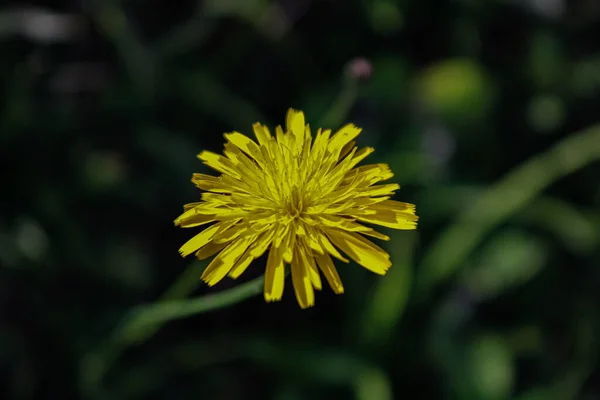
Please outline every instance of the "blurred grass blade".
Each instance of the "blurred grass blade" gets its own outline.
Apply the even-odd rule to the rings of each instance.
[[[510,289],[523,284],[532,279],[546,266],[548,250],[545,242],[536,236],[517,229],[506,229],[492,237],[481,250],[474,261],[469,263],[469,268],[464,269],[461,274],[464,278],[464,283],[470,294],[476,298],[479,302],[487,300],[499,295]]]
[[[197,287],[200,282],[199,278],[208,264],[206,260],[204,262],[195,262],[191,265],[177,278],[175,282],[171,284],[167,290],[160,298],[159,302],[162,302],[186,298]]]
[[[385,278],[380,280],[367,304],[362,325],[363,329],[362,335],[364,342],[370,345],[384,346],[390,337],[395,326],[402,316],[408,302],[413,278],[413,254],[417,236],[403,232],[392,235],[394,247],[391,251],[393,263]]]
[[[596,125],[581,132],[570,135],[548,151],[535,156],[511,172],[500,181],[488,189],[471,204],[467,204],[454,223],[439,236],[430,247],[422,261],[417,282],[418,295],[424,295],[438,283],[448,278],[458,270],[469,254],[483,239],[488,232],[519,210],[552,183],[600,158],[600,125]]]
[[[390,400],[394,399],[391,382],[386,375],[380,368],[366,367],[361,370],[354,381],[354,387],[356,394],[356,399],[361,400]]]
[[[347,118],[357,99],[359,91],[357,82],[352,79],[347,78],[343,80],[343,85],[337,97],[332,104],[323,117],[322,117],[318,126],[325,127],[336,127],[343,123]]]
[[[152,48],[161,60],[177,56],[184,54],[205,44],[205,43],[216,30],[217,24],[214,20],[202,16],[198,15],[194,15],[191,19],[175,27],[156,42]]]
[[[532,222],[554,233],[570,251],[576,254],[584,254],[592,251],[597,248],[600,238],[600,215],[588,210],[580,210],[569,203],[559,199],[545,197],[536,200],[527,210],[519,215],[519,219],[528,222]]]
[[[515,221],[538,226],[549,231],[570,251],[576,254],[583,254],[593,251],[600,241],[600,215],[597,211],[581,209],[563,200],[548,196],[540,196],[514,216]],[[461,209],[461,205],[467,203],[480,196],[484,189],[480,186],[472,186],[455,185],[428,189],[415,201],[419,206],[421,218],[429,223],[443,220]]]
[[[149,96],[153,94],[155,89],[156,63],[153,54],[147,49],[142,40],[141,35],[128,18],[119,1],[106,1],[97,3],[91,13],[96,24],[105,35],[113,44],[123,64],[127,71],[132,82],[141,90],[143,94]]]
[[[333,348],[323,344],[316,346],[287,340],[283,341],[279,338],[275,339],[260,338],[244,343],[244,339],[229,341],[233,343],[243,343],[247,350],[247,356],[258,366],[274,370],[281,374],[288,374],[300,377],[305,381],[316,386],[334,386],[351,388],[356,393],[355,398],[361,400],[390,400],[394,398],[392,391],[392,383],[384,370],[378,365],[345,349]]]
[[[194,273],[201,270],[200,264],[196,263],[186,270],[181,278],[164,294],[160,302],[136,308],[126,317],[107,342],[95,352],[84,356],[80,370],[81,388],[83,392],[92,395],[102,387],[102,380],[113,364],[128,346],[149,339],[163,325],[169,321],[219,309],[235,304],[262,292],[264,284],[264,275],[231,289],[189,300],[177,299],[177,297],[185,297],[193,288],[189,280],[191,276],[196,283],[198,277]]]
[[[131,343],[147,338],[146,333],[149,329],[153,329],[158,325],[162,325],[169,321],[185,318],[193,315],[216,310],[238,303],[262,292],[264,284],[264,276],[260,276],[252,281],[242,284],[231,289],[193,299],[165,301],[140,307],[133,310],[116,335],[116,340]]]
[[[173,86],[182,96],[183,100],[191,106],[213,115],[228,126],[234,127],[241,126],[246,126],[251,123],[258,121],[267,121],[253,104],[235,93],[226,86],[214,78],[207,72],[200,70],[182,70],[176,72],[177,76],[173,79]]]

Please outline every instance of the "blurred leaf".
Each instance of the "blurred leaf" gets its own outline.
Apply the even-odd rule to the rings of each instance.
[[[370,345],[384,346],[389,340],[394,328],[402,316],[410,295],[412,279],[413,257],[414,248],[416,244],[417,235],[404,232],[396,233],[391,236],[394,246],[391,251],[392,266],[384,279],[381,279],[367,302],[362,324],[363,330],[363,340]]]
[[[36,220],[30,217],[20,217],[14,232],[14,243],[16,250],[20,251],[23,258],[39,262],[46,258],[48,253],[50,240],[49,239],[48,234],[42,225]],[[2,245],[0,240],[0,250]]]
[[[94,18],[96,23],[100,29],[112,43],[127,71],[132,82],[134,82],[140,94],[139,101],[151,98],[155,91],[156,67],[154,56],[148,49],[143,42],[140,34],[131,23],[123,8],[120,5],[120,1],[116,0],[107,0],[105,1],[92,3],[96,8],[91,14]]]
[[[543,332],[540,327],[532,325],[527,325],[525,326],[521,326],[507,338],[507,345],[511,348],[512,352],[516,354],[536,352],[543,352]]]
[[[575,62],[572,66],[570,87],[575,96],[583,97],[594,96],[600,87],[600,57],[595,57],[593,58]]]
[[[587,253],[595,249],[600,241],[600,225],[598,221],[600,215],[592,212],[578,209],[573,205],[559,199],[546,196],[540,196],[515,215],[516,222],[520,223],[533,224],[547,230],[557,237],[570,251],[579,254]],[[484,191],[482,187],[471,185],[461,185],[459,186],[437,186],[423,191],[416,201],[419,206],[421,219],[430,222],[437,222],[445,219],[460,210],[463,204],[471,204]]]
[[[536,32],[531,40],[531,47],[529,57],[529,65],[532,82],[537,86],[544,89],[550,88],[562,82],[564,71],[564,58],[559,43],[558,38],[550,32]]]
[[[471,251],[484,239],[485,235],[502,222],[517,212],[553,182],[600,158],[600,126],[593,126],[583,131],[570,135],[547,151],[535,156],[509,173],[497,183],[489,188],[472,204],[468,204],[457,217],[454,223],[441,234],[437,241],[432,244],[423,258],[418,277],[418,287],[422,296],[439,282],[449,277],[458,270]]]
[[[524,394],[519,395],[514,398],[514,400],[558,400],[563,398],[558,395],[551,386],[546,388],[538,388],[526,391]]]
[[[543,197],[536,200],[516,216],[522,221],[534,223],[541,227],[547,229],[557,236],[570,251],[578,254],[582,254],[590,252],[597,248],[600,241],[600,224],[598,224],[598,214],[587,211],[579,210],[569,203],[556,199]]]
[[[470,290],[480,299],[484,300],[498,295],[503,291],[525,282],[533,277],[543,266],[546,259],[545,254],[545,246],[535,236],[527,234],[521,231],[512,230],[502,232],[493,238],[482,250],[475,267],[464,272],[466,282]]]
[[[361,371],[356,378],[354,385],[355,385],[356,397],[359,400],[390,400],[394,399],[392,391],[391,383],[385,374],[379,368],[366,368]]]
[[[396,57],[381,57],[373,60],[373,74],[370,81],[367,85],[365,91],[368,96],[381,102],[383,107],[396,111],[401,110],[408,95],[408,77],[409,73],[408,68],[404,59]]]
[[[566,112],[564,103],[560,97],[548,95],[546,96],[539,96],[532,99],[529,104],[527,115],[529,122],[533,129],[539,132],[544,133],[560,128],[564,121]]]
[[[517,400],[536,400],[540,399],[559,400],[566,399],[585,398],[585,388],[593,378],[592,373],[597,366],[598,356],[598,332],[596,320],[597,314],[595,308],[593,311],[589,310],[580,315],[572,328],[576,331],[573,340],[574,348],[569,360],[564,360],[562,364],[562,370],[558,373],[549,386],[535,388],[518,397]]]
[[[208,0],[203,2],[203,13],[209,16],[236,16],[244,19],[250,21],[257,19],[260,14],[264,11],[269,4],[271,0]]]
[[[492,400],[508,399],[513,388],[515,372],[511,353],[505,344],[500,338],[492,336],[485,336],[475,340],[475,341],[470,347],[470,379],[477,395],[473,398],[481,399]]]
[[[427,108],[432,109],[441,115],[443,119],[452,124],[457,124],[461,126],[481,121],[487,114],[493,101],[492,85],[481,66],[471,59],[451,59],[437,63],[422,71],[417,80],[418,95],[424,102]]]
[[[192,15],[188,21],[175,27],[161,38],[154,44],[153,48],[157,55],[162,59],[177,56],[183,54],[204,44],[215,30],[217,26],[216,21],[208,18],[199,17],[200,11],[196,15]]]
[[[149,289],[154,281],[154,271],[153,264],[148,251],[146,251],[140,243],[132,238],[115,237],[107,240],[106,259],[106,273],[109,277],[113,277],[128,290],[136,290],[140,291]]]
[[[295,342],[284,344],[278,344],[271,341],[259,340],[247,343],[248,351],[254,360],[287,375],[300,376],[312,383],[322,383],[334,386],[341,385],[355,389],[358,399],[373,400],[384,400],[393,399],[391,383],[385,373],[377,366],[342,349],[329,348],[322,346],[307,346],[302,343]]]
[[[124,182],[127,177],[127,167],[122,155],[115,152],[101,151],[96,151],[91,153],[86,157],[84,166],[82,167],[83,182],[87,189],[93,192],[100,192],[112,189]]]
[[[371,0],[370,10],[371,24],[372,28],[377,32],[386,35],[392,34],[401,29],[403,25],[403,16],[401,10],[400,10],[396,1],[388,0]]]
[[[255,106],[231,91],[228,87],[222,84],[209,74],[203,71],[182,71],[178,75],[175,81],[179,92],[192,106],[216,116],[227,126],[235,127],[237,129],[251,128],[251,124],[257,121],[265,122],[266,120]]]
[[[339,79],[334,81],[325,83],[316,87],[305,89],[303,98],[296,103],[290,105],[290,106],[304,111],[307,118],[311,119],[315,116],[325,116],[328,112],[340,91],[340,83]],[[319,127],[333,129],[338,127],[327,127],[322,125],[323,121],[315,121],[315,123],[311,123],[311,131]]]

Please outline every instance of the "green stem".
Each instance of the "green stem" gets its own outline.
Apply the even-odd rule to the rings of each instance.
[[[240,302],[248,298],[261,293],[264,286],[264,276],[261,276],[256,279],[227,290],[193,299],[174,300],[147,305],[133,310],[130,316],[117,332],[116,339],[126,343],[133,343],[148,339],[147,333],[149,329],[156,328],[169,321],[180,319],[193,315],[221,309]]]
[[[322,118],[319,126],[326,127],[335,127],[341,124],[346,119],[357,99],[359,92],[357,82],[351,79],[346,78],[342,87],[336,99]]]
[[[549,150],[532,158],[510,172],[497,183],[488,189],[471,204],[466,204],[452,225],[442,233],[429,249],[422,260],[417,288],[422,296],[426,294],[437,284],[457,271],[473,249],[475,249],[490,231],[518,211],[554,182],[600,158],[600,125],[596,125],[581,132],[572,134]]]
[[[162,325],[169,321],[180,319],[193,315],[216,310],[238,303],[262,292],[264,285],[264,275],[251,281],[228,290],[193,299],[172,299],[179,296],[184,297],[190,292],[189,276],[198,270],[197,264],[190,267],[174,285],[162,296],[163,300],[157,303],[138,307],[129,313],[107,342],[97,351],[87,355],[83,360],[81,368],[81,390],[92,398],[97,397],[97,393],[102,393],[102,382],[107,372],[123,352],[132,344],[138,344],[148,339],[155,334]]]
[[[96,8],[92,9],[92,16],[94,21],[107,38],[112,42],[132,81],[144,96],[151,96],[154,90],[156,71],[156,63],[154,58],[150,52],[145,46],[142,41],[139,33],[131,24],[122,8],[120,1],[106,1],[94,3]]]

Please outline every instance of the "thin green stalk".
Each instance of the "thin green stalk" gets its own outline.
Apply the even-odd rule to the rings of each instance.
[[[121,1],[115,0],[111,1],[106,0],[99,2],[94,2],[91,14],[96,24],[105,35],[113,44],[124,66],[127,70],[132,81],[145,96],[149,96],[153,94],[154,90],[156,71],[156,63],[153,56],[143,43],[140,36],[141,36],[128,19],[121,5]]]
[[[133,343],[147,339],[146,331],[150,328],[165,324],[166,322],[191,316],[192,315],[213,311],[233,305],[249,298],[262,292],[264,285],[264,276],[261,276],[251,281],[227,290],[193,299],[174,300],[152,304],[134,309],[127,320],[118,331],[116,335],[116,340],[127,343]]]
[[[347,118],[358,97],[359,91],[358,83],[354,80],[349,78],[345,78],[343,85],[337,97],[322,118],[319,126],[326,127],[335,127]]]
[[[137,307],[129,313],[107,342],[97,351],[86,356],[83,360],[81,367],[81,390],[92,397],[97,397],[97,393],[101,393],[104,376],[119,357],[131,344],[138,344],[147,340],[157,332],[159,328],[169,321],[180,319],[193,315],[221,309],[240,302],[262,292],[264,285],[264,275],[251,281],[227,290],[193,299],[172,299],[178,296],[184,297],[190,292],[191,286],[182,281],[189,282],[190,271],[195,272],[199,266],[193,265],[182,276],[165,294],[162,298],[167,299],[156,303]]]

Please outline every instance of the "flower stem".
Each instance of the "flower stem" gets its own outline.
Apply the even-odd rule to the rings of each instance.
[[[92,398],[98,398],[102,392],[102,382],[106,374],[117,359],[131,344],[139,344],[153,336],[163,324],[169,321],[183,318],[198,314],[216,310],[238,303],[262,292],[264,284],[264,276],[227,290],[193,299],[183,299],[193,289],[189,283],[191,275],[197,281],[197,271],[200,265],[194,264],[170,287],[159,302],[135,308],[127,315],[106,342],[97,351],[84,356],[81,367],[81,390]]]
[[[355,103],[358,97],[359,91],[358,85],[354,80],[348,79],[344,79],[343,85],[336,99],[322,118],[319,126],[326,127],[336,127],[342,123],[347,117]]]
[[[121,342],[132,343],[147,340],[160,326],[169,321],[183,318],[198,314],[216,310],[238,303],[262,292],[264,284],[264,275],[256,279],[227,290],[193,299],[171,300],[143,306],[133,310],[122,326],[116,333],[116,339]]]

